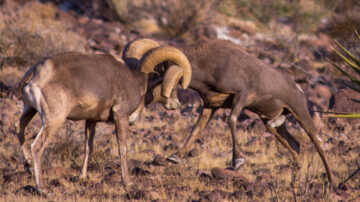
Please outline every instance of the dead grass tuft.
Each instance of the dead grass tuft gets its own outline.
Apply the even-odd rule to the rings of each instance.
[[[146,1],[142,0],[138,1],[118,0],[112,0],[108,1],[109,8],[118,14],[118,19],[129,27],[133,29],[136,24],[142,24],[141,29],[146,29],[155,30],[160,33],[159,28],[166,37],[180,37],[190,32],[200,25],[209,22],[209,19],[213,16],[216,0],[203,0],[193,1],[189,0],[179,1],[174,0],[164,1],[160,0]]]
[[[197,25],[205,23],[203,22],[208,22],[212,15],[215,1],[214,0],[208,1],[210,0],[190,1],[192,0],[181,1],[172,0],[168,1],[152,1],[151,9],[156,12],[153,12],[155,17],[160,25],[164,30],[167,36],[172,37],[179,37],[193,30]]]
[[[64,22],[56,20],[57,8],[50,4],[43,4],[34,2],[32,3],[28,3],[14,12],[4,13],[0,13],[0,57],[5,63],[5,67],[9,65],[14,66],[18,66],[17,65],[23,69],[43,58],[62,52],[69,51],[82,51],[85,44],[84,40],[78,36],[75,32],[71,30],[71,27]],[[15,64],[11,62],[15,60]]]

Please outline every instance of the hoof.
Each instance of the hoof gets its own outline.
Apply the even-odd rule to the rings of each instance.
[[[180,162],[180,158],[175,154],[173,154],[168,157],[167,158],[168,161],[172,163],[179,164]]]
[[[131,181],[130,181],[126,183],[124,183],[124,189],[127,190],[131,190],[134,185],[135,184]]]
[[[41,195],[45,197],[49,197],[53,196],[53,194],[49,189],[45,188],[37,188],[38,193]]]
[[[88,176],[86,175],[81,174],[81,175],[78,176],[79,181],[87,181],[88,180]]]
[[[54,193],[53,192],[49,192],[44,195],[47,199],[55,198],[54,197]]]
[[[234,170],[238,170],[245,162],[244,158],[239,158],[234,161],[233,162],[233,166]]]

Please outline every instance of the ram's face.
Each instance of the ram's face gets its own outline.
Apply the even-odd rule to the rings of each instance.
[[[151,104],[152,103],[160,102],[165,108],[169,110],[173,110],[179,107],[180,105],[180,103],[177,96],[177,90],[176,88],[172,89],[171,95],[170,98],[167,98],[161,95],[161,87],[162,89],[161,82],[153,87],[149,88],[145,95],[145,105],[147,106]]]

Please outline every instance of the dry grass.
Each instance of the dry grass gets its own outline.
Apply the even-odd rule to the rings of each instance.
[[[231,163],[231,140],[228,128],[222,119],[212,120],[201,138],[202,143],[195,143],[193,157],[188,157],[179,165],[156,166],[151,163],[156,154],[168,155],[177,149],[167,147],[171,144],[180,145],[184,142],[197,115],[181,116],[178,111],[169,112],[164,110],[153,111],[145,110],[142,116],[142,120],[128,129],[128,156],[129,162],[139,162],[130,164],[130,173],[136,167],[145,173],[132,174],[132,178],[137,185],[133,189],[125,191],[122,186],[117,146],[113,133],[114,125],[98,124],[94,144],[95,149],[89,164],[89,178],[85,181],[78,181],[76,177],[80,171],[84,151],[83,122],[67,122],[58,132],[56,137],[50,146],[45,152],[43,161],[45,182],[53,190],[53,196],[50,200],[75,201],[99,200],[103,201],[136,199],[145,201],[159,199],[170,201],[178,201],[197,200],[203,197],[209,197],[211,193],[225,193],[225,198],[231,201],[244,200],[254,200],[293,201],[295,196],[298,200],[304,201],[320,200],[331,201],[336,200],[340,197],[326,188],[324,175],[325,171],[319,157],[312,147],[307,138],[300,158],[302,167],[295,181],[294,189],[290,186],[292,173],[290,156],[285,148],[280,145],[270,133],[256,134],[251,131],[238,130],[239,142],[247,162],[240,172],[250,183],[242,196],[235,197],[231,194],[244,189],[242,184],[236,181],[219,181],[211,178],[211,168],[217,167],[227,168]],[[1,105],[3,112],[4,133],[0,141],[0,171],[3,180],[0,189],[0,194],[3,200],[11,200],[44,201],[48,199],[30,193],[22,188],[28,185],[34,186],[33,176],[24,172],[21,164],[23,160],[16,138],[13,133],[11,125],[19,116],[22,105],[20,101],[8,99],[1,99]],[[360,140],[357,135],[353,135],[358,129],[350,127],[341,136],[332,131],[331,127],[325,127],[323,131],[324,143],[339,136],[333,144],[328,144],[327,156],[337,179],[344,179],[360,164],[358,156]],[[356,178],[347,184],[352,191],[348,193],[347,200],[353,200],[360,195],[359,189],[360,181]],[[28,138],[37,132],[40,123],[37,116],[30,125],[26,133]],[[345,152],[337,148],[337,141],[344,141],[348,148],[355,148]]]
[[[149,1],[141,0],[137,1],[119,0],[112,0],[108,2],[110,8],[118,14],[119,20],[127,25],[130,29],[134,29],[136,24],[142,23],[141,27],[147,29],[144,27],[159,27],[150,29],[161,33],[155,33],[163,36],[172,38],[183,37],[188,34],[200,25],[209,23],[210,18],[213,17],[216,0],[205,0],[193,1],[189,0],[179,1],[173,0],[165,1],[157,0]]]
[[[189,0],[183,1],[170,0],[165,3],[162,1],[153,1],[151,8],[154,12],[153,12],[155,17],[161,26],[164,30],[167,36],[172,38],[175,37],[179,37],[186,34],[190,32],[197,26],[201,24],[208,23],[211,17],[213,17],[214,11],[214,0],[207,0],[193,1]]]
[[[84,49],[85,41],[74,32],[69,25],[56,19],[57,8],[50,4],[42,4],[35,2],[26,4],[26,5],[13,12],[0,13],[0,57],[2,61],[5,61],[4,67],[11,66],[23,69],[45,57],[47,57],[61,52],[70,51],[83,51]]]

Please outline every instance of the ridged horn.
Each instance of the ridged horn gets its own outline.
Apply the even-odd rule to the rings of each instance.
[[[170,98],[172,90],[174,87],[179,81],[183,75],[183,68],[176,65],[171,65],[166,72],[164,79],[162,83],[162,90],[161,92],[163,97],[168,98]]]
[[[171,61],[175,63],[179,66],[183,68],[182,86],[185,90],[189,85],[191,80],[191,66],[186,56],[178,49],[174,47],[169,46],[165,46],[163,47],[155,48],[148,52],[146,56],[145,56],[141,59],[139,67],[140,71],[147,74],[153,72],[156,65],[166,61]]]
[[[136,69],[142,56],[148,51],[153,48],[159,47],[160,45],[156,42],[153,40],[146,38],[142,38],[134,40],[126,45],[123,51],[122,58],[126,65],[132,69]]]
[[[161,96],[161,86],[160,84],[156,86],[153,90],[152,96],[153,94],[153,99],[152,101],[153,103],[161,101],[162,97]]]

